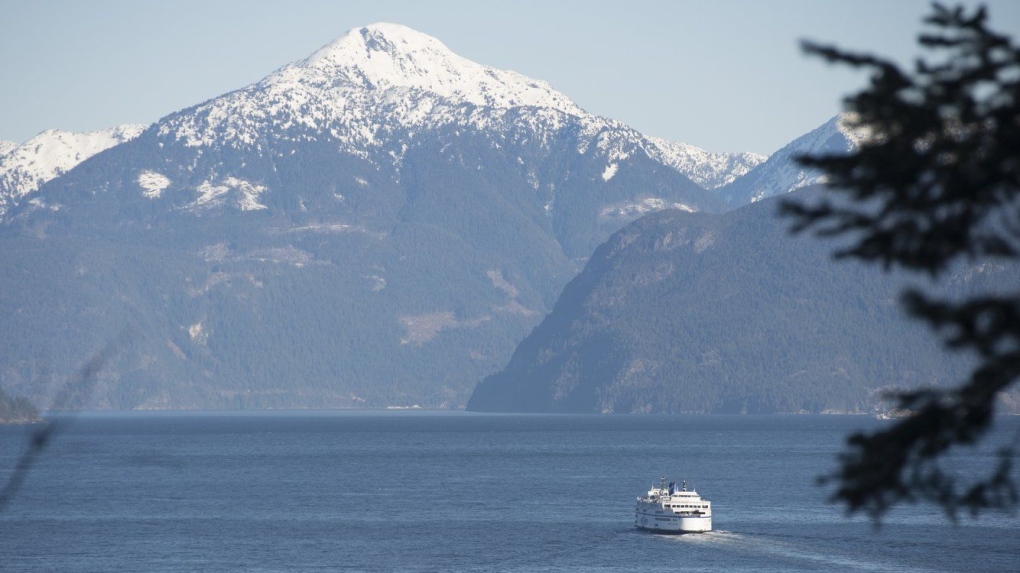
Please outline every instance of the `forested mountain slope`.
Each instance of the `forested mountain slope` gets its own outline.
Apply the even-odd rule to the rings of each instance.
[[[774,215],[776,200],[766,200],[723,215],[669,211],[648,215],[615,234],[595,252],[583,272],[566,286],[550,315],[520,344],[505,369],[481,381],[468,404],[469,410],[549,412],[868,412],[877,407],[882,388],[955,382],[965,373],[966,359],[946,352],[924,326],[903,316],[896,300],[905,278],[883,274],[875,268],[831,259],[832,245],[810,237],[791,237]],[[961,269],[943,288],[950,293],[1016,283],[1020,278],[1016,268],[989,263]],[[803,198],[816,191],[808,188],[794,195]]]
[[[762,159],[748,154],[722,155],[648,138],[619,122],[589,114],[544,82],[468,61],[427,35],[391,23],[353,29],[309,57],[280,68],[260,81],[164,117],[131,140],[98,153],[25,195],[10,195],[11,207],[0,220],[0,386],[45,408],[84,360],[114,340],[122,340],[88,392],[77,394],[76,408],[153,408],[462,407],[478,380],[504,365],[516,342],[533,327],[598,244],[627,223],[655,209],[716,210],[724,207],[717,194],[703,187],[733,180]]]

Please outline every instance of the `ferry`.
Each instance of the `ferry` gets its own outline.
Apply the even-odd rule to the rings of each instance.
[[[701,497],[692,487],[689,491],[685,480],[679,487],[674,481],[666,485],[665,477],[661,477],[658,487],[653,485],[644,497],[638,497],[635,515],[635,526],[640,529],[664,533],[682,533],[707,532],[712,530],[711,509],[711,502]]]

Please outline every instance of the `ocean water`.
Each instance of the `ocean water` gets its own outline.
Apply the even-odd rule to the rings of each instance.
[[[859,416],[552,416],[417,412],[149,413],[85,414],[63,419],[65,429],[40,457],[14,500],[0,516],[0,571],[23,572],[317,572],[334,571],[427,572],[834,571],[963,572],[1020,571],[1020,520],[994,513],[952,526],[937,509],[917,505],[894,510],[877,531],[865,518],[846,518],[841,508],[826,503],[827,491],[815,485],[815,476],[832,468],[847,432],[882,423]],[[682,536],[656,535],[633,528],[634,499],[662,476],[686,481],[713,502],[715,532]],[[0,480],[7,479],[31,429],[0,426]],[[964,473],[991,464],[991,447],[956,457],[951,463]],[[996,440],[1015,439],[1020,420],[1006,418]]]

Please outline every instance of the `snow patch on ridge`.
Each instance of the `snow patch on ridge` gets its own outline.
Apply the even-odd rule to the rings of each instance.
[[[695,212],[696,210],[684,204],[678,203],[670,203],[660,198],[654,197],[646,198],[637,203],[622,204],[618,204],[605,207],[599,212],[599,218],[604,220],[610,218],[630,218],[640,216],[648,213],[660,211],[668,209],[675,209],[688,212]]]
[[[188,333],[190,338],[193,343],[204,346],[207,342],[209,337],[209,332],[203,328],[202,320],[188,326]]]
[[[740,153],[712,153],[689,144],[668,141],[660,138],[649,137],[649,155],[654,159],[681,172],[697,184],[707,189],[715,189],[732,182],[767,160],[767,156],[748,152]]]
[[[200,196],[191,204],[195,207],[209,206],[221,204],[223,196],[228,193],[230,189],[225,185],[214,185],[207,181],[200,184],[196,189]]]
[[[197,198],[186,206],[187,210],[197,211],[226,205],[230,205],[242,211],[249,211],[266,209],[267,207],[259,202],[260,196],[268,190],[265,186],[259,185],[234,177],[226,177],[218,183],[207,181],[201,183],[195,190],[198,194]]]
[[[602,174],[602,178],[604,181],[608,181],[612,179],[615,175],[618,169],[618,163],[612,163],[607,165],[605,169]]]
[[[257,185],[234,177],[229,177],[224,181],[228,186],[238,190],[238,199],[237,206],[242,211],[261,210],[268,208],[264,205],[257,201],[267,188],[261,185]]]
[[[138,185],[143,189],[143,196],[152,199],[156,199],[160,197],[165,189],[169,187],[170,181],[165,175],[152,171],[147,170],[139,173],[137,180]]]
[[[594,149],[604,155],[609,163],[619,163],[638,153],[677,171],[705,189],[715,189],[738,178],[766,160],[766,156],[750,153],[712,153],[688,144],[668,141],[660,138],[645,136],[619,122],[593,116],[581,120],[582,124],[577,150],[578,154],[583,155]]]

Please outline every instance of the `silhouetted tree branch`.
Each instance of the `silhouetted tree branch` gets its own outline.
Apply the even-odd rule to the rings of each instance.
[[[932,31],[920,36],[918,42],[941,60],[919,59],[910,73],[888,60],[810,43],[803,45],[806,52],[832,62],[872,71],[868,88],[846,99],[846,125],[864,136],[855,152],[841,156],[805,156],[797,159],[802,165],[824,171],[831,191],[821,201],[809,204],[783,201],[782,214],[793,219],[792,231],[850,238],[852,244],[836,252],[837,257],[850,257],[938,276],[956,262],[1020,256],[1020,52],[1010,38],[988,29],[986,9],[949,8],[936,4],[925,22]],[[1013,447],[1000,450],[998,464],[972,484],[962,485],[938,463],[953,446],[974,444],[991,428],[997,395],[1020,379],[1020,292],[982,296],[962,301],[934,300],[919,291],[908,291],[902,298],[908,313],[929,323],[951,349],[975,352],[980,362],[967,381],[953,389],[925,389],[895,395],[899,408],[913,413],[883,431],[851,435],[838,472],[822,480],[838,482],[834,498],[845,503],[850,512],[865,511],[876,521],[895,503],[927,500],[940,504],[954,520],[962,508],[976,515],[988,508],[1015,510],[1019,498],[1012,476]]]
[[[99,372],[117,352],[120,346],[124,345],[134,330],[129,328],[124,331],[113,341],[86,361],[64,385],[55,397],[51,409],[60,410],[87,402],[86,398],[92,394]],[[38,457],[55,437],[69,423],[68,418],[57,420],[50,420],[40,425],[32,434],[25,450],[16,463],[10,475],[0,488],[0,513],[9,504],[23,483]]]

